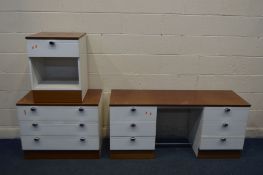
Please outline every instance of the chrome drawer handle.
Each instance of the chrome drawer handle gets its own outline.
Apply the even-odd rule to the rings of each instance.
[[[80,140],[80,142],[85,142],[87,140],[83,137],[81,137]]]
[[[131,141],[133,142],[137,140],[136,139],[135,137],[131,137],[130,140]]]
[[[40,138],[39,137],[35,137],[34,140],[35,142],[39,142],[40,140]]]
[[[32,123],[33,128],[34,127],[38,127],[38,123]]]
[[[223,138],[220,139],[221,142],[225,142],[227,139],[223,137]]]
[[[224,111],[226,112],[230,112],[232,110],[229,108],[225,108]]]
[[[136,124],[134,123],[133,122],[130,126],[134,128],[135,126],[136,128]]]
[[[79,125],[80,127],[84,127],[86,125],[84,123],[80,123]]]
[[[50,41],[49,44],[50,46],[54,47],[55,46],[55,42],[54,41]]]
[[[34,112],[37,110],[35,107],[31,107],[30,109],[33,113]]]
[[[83,112],[84,110],[85,109],[81,107],[77,110],[79,110],[79,112]]]
[[[227,123],[223,123],[222,126],[224,127],[228,127],[230,125]]]

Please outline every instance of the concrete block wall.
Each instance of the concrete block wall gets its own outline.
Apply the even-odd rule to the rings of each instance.
[[[232,89],[252,104],[247,130],[247,137],[263,137],[263,131],[263,4],[263,0],[118,0],[1,0],[0,5],[0,138],[11,138],[19,136],[19,131],[16,117],[15,104],[30,88],[26,50],[26,43],[24,37],[29,34],[44,31],[87,32],[89,68],[89,88],[104,88],[105,107],[104,112],[104,129],[107,130],[107,104],[109,100],[109,93],[112,88],[125,89]]]

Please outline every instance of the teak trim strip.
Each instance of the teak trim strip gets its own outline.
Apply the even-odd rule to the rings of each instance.
[[[187,107],[192,106],[199,107],[203,106],[216,107],[232,106],[233,107],[250,107],[251,105],[237,94],[230,90],[117,90],[113,89],[111,92],[110,102],[110,106],[170,106]]]
[[[45,40],[53,39],[58,40],[78,40],[82,37],[86,35],[86,33],[72,32],[38,32],[40,33],[36,33],[25,37],[25,39],[31,39],[40,40],[38,39]]]
[[[113,159],[154,159],[155,157],[155,152],[152,150],[138,150],[140,151],[134,150],[130,150],[128,151],[110,151],[110,158]]]
[[[24,151],[24,158],[27,159],[99,159],[100,157],[100,151]]]
[[[200,150],[199,149],[197,158],[202,159],[239,159],[241,156],[241,150]]]

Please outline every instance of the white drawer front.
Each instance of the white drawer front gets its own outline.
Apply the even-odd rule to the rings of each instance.
[[[210,121],[203,125],[202,135],[205,136],[235,136],[244,137],[245,135],[246,126],[246,122],[240,121],[228,122],[230,121],[224,120],[226,121]]]
[[[21,135],[73,135],[81,135],[94,136],[98,136],[99,134],[98,127],[98,123],[78,122],[65,123],[60,122],[48,121],[20,121],[20,131]]]
[[[17,112],[19,120],[56,120],[61,121],[59,120],[84,121],[92,121],[97,122],[98,120],[98,108],[96,107],[90,107],[80,106],[82,107],[74,106],[17,106]],[[79,111],[79,108],[83,109],[83,111]],[[33,111],[31,110],[34,109]]]
[[[32,57],[79,57],[79,41],[77,40],[27,40],[27,50],[29,55],[27,56]]]
[[[154,150],[155,148],[155,137],[111,137],[110,140],[110,150]],[[133,140],[134,139],[136,140]]]
[[[203,110],[203,120],[205,121],[214,120],[229,119],[234,120],[245,121],[246,123],[248,116],[249,108],[245,107],[205,107]]]
[[[156,121],[157,109],[156,107],[110,107],[110,121]]]
[[[223,116],[220,117],[211,119],[203,118],[202,117],[202,121],[203,125],[220,124],[226,123],[233,124],[238,123],[242,125],[240,126],[242,126],[246,125],[247,121],[248,118],[237,119],[237,117],[221,117]]]
[[[22,142],[22,146],[23,150],[98,150],[99,148],[99,139],[98,137],[94,137],[68,136],[22,136],[21,138]],[[86,139],[82,141],[80,139]]]
[[[241,150],[243,149],[244,141],[244,137],[202,137],[201,140],[199,148],[201,150]],[[220,140],[225,138],[227,140],[223,141],[222,140]]]
[[[140,122],[135,122],[129,121],[131,122],[111,122],[110,125],[110,136],[155,136],[156,134],[156,122],[146,122],[138,121]]]

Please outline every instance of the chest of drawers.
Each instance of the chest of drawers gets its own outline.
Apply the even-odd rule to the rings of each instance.
[[[38,154],[44,155],[48,152],[48,153],[56,151],[53,158],[61,158],[60,152],[63,156],[68,155],[68,158],[79,158],[79,155],[75,156],[71,156],[77,152],[84,150],[85,158],[90,158],[88,152],[91,151],[96,152],[95,158],[99,158],[101,143],[101,106],[101,90],[88,90],[87,95],[82,103],[77,104],[67,103],[63,104],[55,103],[57,104],[45,103],[35,103],[31,93],[33,92],[30,92],[17,103],[17,112],[20,128],[21,141],[22,143],[22,148],[26,156],[29,151],[31,155],[33,150]],[[37,156],[37,158],[41,158],[44,156]]]
[[[17,108],[20,125],[20,130],[23,150],[69,150],[99,150],[99,116],[98,107],[89,107],[77,106],[79,107],[52,106],[48,107],[48,106],[43,107],[41,106],[18,106]],[[75,110],[80,109],[82,110]]]

